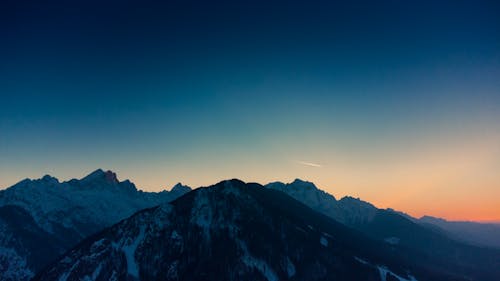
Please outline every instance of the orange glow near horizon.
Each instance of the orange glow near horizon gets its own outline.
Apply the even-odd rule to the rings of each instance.
[[[84,170],[76,167],[63,167],[40,172],[19,170],[19,174],[0,174],[1,185],[5,188],[26,177],[38,178],[47,173],[64,180],[81,177],[99,167],[115,171],[121,180],[128,178],[141,189],[148,191],[158,191],[170,188],[178,182],[194,187],[210,185],[222,180],[234,178],[264,184],[275,181],[290,182],[297,178],[314,182],[317,186],[339,199],[344,196],[353,196],[371,203],[380,208],[390,208],[407,213],[415,217],[427,215],[453,220],[486,221],[500,221],[500,144],[500,133],[477,129],[453,134],[434,134],[426,139],[410,136],[386,143],[382,140],[374,140],[372,147],[337,145],[335,141],[319,141],[313,138],[297,140],[289,138],[267,142],[265,148],[248,149],[243,153],[236,147],[216,147],[212,150],[197,151],[179,158],[144,162],[116,163],[89,163]]]

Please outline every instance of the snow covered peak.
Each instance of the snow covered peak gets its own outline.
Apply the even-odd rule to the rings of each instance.
[[[291,183],[285,184],[280,182],[276,182],[266,185],[267,188],[278,190],[283,192],[287,194],[293,198],[303,203],[313,209],[328,215],[340,221],[342,221],[338,207],[337,201],[334,196],[331,195],[322,190],[318,189],[313,183],[297,179]]]
[[[338,201],[336,200],[334,196],[316,187],[313,183],[297,179],[290,184],[284,184],[280,182],[270,183],[266,187],[284,192],[295,199],[303,203],[313,209],[333,218],[338,221],[344,223],[370,221],[374,216],[378,208],[369,203],[352,197],[345,197]]]
[[[107,226],[120,220],[132,214],[138,210],[171,201],[187,192],[188,187],[178,186],[174,192],[156,193],[139,191],[133,183],[128,180],[118,181],[115,173],[111,171],[105,171],[98,169],[80,180],[74,179],[65,182],[61,182],[52,176],[47,175],[40,179],[33,180],[27,179],[22,181],[15,185],[0,192],[0,206],[15,205],[25,209],[34,219],[40,227],[50,232],[57,228],[56,224],[61,224],[67,228],[76,228],[79,232],[87,233],[78,229],[82,225],[90,225]]]

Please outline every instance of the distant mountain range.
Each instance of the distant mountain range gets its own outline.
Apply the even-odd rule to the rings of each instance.
[[[342,223],[359,230],[366,231],[373,235],[379,232],[375,232],[365,229],[370,225],[377,224],[382,217],[408,218],[404,221],[408,224],[408,220],[434,230],[455,239],[472,245],[497,248],[500,249],[500,224],[469,222],[448,221],[443,219],[427,216],[418,219],[410,216],[404,213],[395,211],[391,209],[382,210],[367,202],[348,196],[338,200],[333,196],[317,188],[313,183],[297,179],[293,183],[286,184],[279,182],[267,184],[266,187],[284,192],[295,199],[300,201],[313,209],[326,215]],[[378,234],[382,236],[386,235],[386,239],[392,243],[400,242],[400,238],[392,237],[388,230]],[[380,230],[384,230],[382,225]]]
[[[500,249],[500,224],[471,222],[467,221],[448,221],[444,219],[429,216],[425,216],[419,219],[420,223],[440,228],[448,233],[452,238],[472,244],[481,246],[492,247]]]
[[[98,170],[83,178],[60,183],[56,178],[46,176],[38,180],[25,180],[0,192],[0,280],[29,280],[35,276],[35,280],[500,280],[500,250],[473,246],[482,236],[456,236],[461,230],[446,228],[449,223],[439,219],[416,219],[392,210],[381,210],[369,203],[350,197],[338,200],[309,182],[298,180],[288,184],[277,182],[264,186],[244,183],[238,180],[224,181],[214,186],[194,189],[178,184],[168,192],[151,193],[138,190],[130,181],[119,181],[113,172]],[[467,225],[490,230],[482,224]],[[481,243],[493,246],[497,239]]]

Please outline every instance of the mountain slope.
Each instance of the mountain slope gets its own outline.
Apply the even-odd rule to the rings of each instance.
[[[410,250],[375,241],[313,210],[281,192],[265,188],[257,184],[246,184],[237,180],[230,180],[210,187],[197,189],[168,204],[138,212],[133,216],[87,239],[39,274],[34,280],[341,280],[466,280],[445,267],[437,266]]]
[[[137,190],[134,184],[127,180],[120,182],[114,173],[110,171],[97,170],[80,180],[76,179],[61,183],[55,178],[47,176],[37,180],[25,180],[5,190],[0,191],[0,272],[0,280],[26,280],[36,272],[86,237],[131,215],[139,210],[170,201],[189,191],[188,187],[177,185],[170,192],[148,193]]]

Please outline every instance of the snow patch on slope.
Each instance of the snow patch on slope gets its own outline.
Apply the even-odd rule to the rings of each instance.
[[[179,279],[178,278],[178,267],[179,261],[177,260],[170,264],[168,268],[167,275],[168,279],[173,280]]]
[[[76,261],[69,270],[64,273],[60,276],[59,281],[67,281],[67,280],[69,276],[75,268],[79,265],[80,261]]]
[[[355,256],[354,259],[360,263],[364,265],[368,265],[376,268],[379,272],[381,281],[387,281],[387,275],[389,274],[394,277],[398,279],[398,281],[418,281],[415,277],[409,274],[408,275],[408,279],[400,276],[391,271],[388,267],[381,265],[374,265],[369,262],[365,260]]]
[[[326,247],[328,247],[329,242],[328,241],[325,237],[321,236],[320,241],[321,245],[322,245]]]
[[[271,267],[264,261],[260,259],[255,257],[250,254],[246,245],[244,242],[238,239],[235,239],[236,242],[240,249],[242,250],[243,254],[241,258],[242,262],[248,267],[257,269],[268,281],[279,281],[278,277]]]
[[[295,266],[289,258],[290,257],[286,257],[286,271],[289,278],[294,276],[296,272]]]
[[[137,278],[139,277],[139,268],[136,262],[135,257],[135,252],[139,244],[144,238],[145,231],[145,227],[143,226],[142,226],[138,235],[134,241],[128,245],[124,246],[122,246],[122,250],[125,255],[127,263],[127,270],[128,274]]]
[[[209,200],[207,196],[204,192],[199,192],[196,197],[194,203],[191,213],[191,218],[193,223],[203,228],[210,228],[212,221],[212,211]]]
[[[389,244],[394,245],[395,245],[399,244],[400,240],[400,238],[396,237],[387,237],[389,238],[385,238],[384,241]]]
[[[368,265],[370,264],[366,261],[358,257],[354,257],[355,260],[364,265]]]
[[[413,276],[409,275],[409,279],[404,278],[396,274],[388,269],[387,267],[383,266],[377,266],[378,269],[380,274],[381,281],[386,281],[387,279],[387,275],[389,274],[393,276],[399,280],[397,281],[418,281]]]
[[[99,275],[102,269],[102,263],[99,263],[99,264],[93,272],[91,276],[88,275],[84,276],[82,280],[85,281],[95,281]]]

